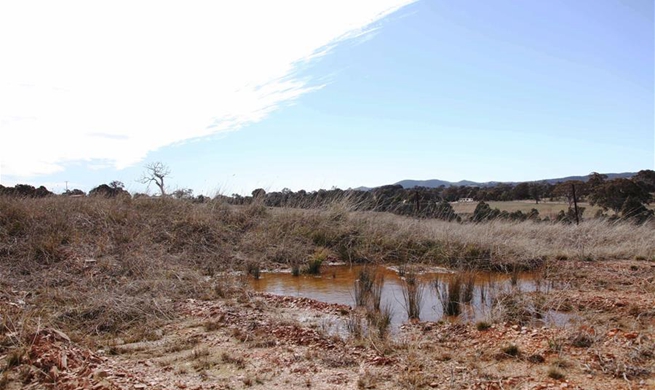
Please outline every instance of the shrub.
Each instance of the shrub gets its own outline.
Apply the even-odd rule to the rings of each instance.
[[[518,347],[514,344],[510,344],[502,348],[502,352],[508,356],[517,357],[520,355],[520,351]]]
[[[491,328],[491,324],[485,321],[478,321],[476,324],[476,329],[479,331],[485,331]]]
[[[253,276],[254,279],[256,280],[260,279],[261,273],[261,271],[259,263],[253,262],[248,262],[246,265],[246,273]]]
[[[322,264],[323,261],[319,259],[310,259],[305,270],[306,273],[312,275],[320,275],[320,271]]]
[[[545,362],[545,358],[542,355],[538,354],[534,354],[527,357],[527,361],[534,364],[538,364],[543,363]]]
[[[564,373],[557,368],[555,367],[551,367],[548,371],[548,377],[549,377],[556,380],[561,380],[565,378],[565,377]]]
[[[312,275],[319,275],[322,264],[328,257],[328,252],[326,248],[318,247],[315,251],[311,258],[309,259],[307,264],[306,273]]]
[[[589,348],[594,342],[593,338],[589,335],[581,332],[573,336],[572,336],[570,341],[572,346],[579,348]]]

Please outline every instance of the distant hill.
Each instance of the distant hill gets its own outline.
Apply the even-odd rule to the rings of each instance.
[[[487,182],[475,182],[466,180],[462,180],[457,182],[452,182],[436,179],[430,180],[403,180],[394,184],[400,185],[404,188],[424,187],[431,188],[437,188],[443,185],[446,187],[454,186],[489,187],[497,185],[502,183],[507,184],[516,184],[520,182],[499,182],[495,181]],[[577,180],[586,181],[589,179],[589,175],[583,176],[572,176],[560,178],[537,180],[533,182],[543,182],[553,184],[569,180]],[[629,178],[637,174],[634,172],[626,172],[624,173],[606,173],[608,179],[623,178]],[[363,190],[369,190],[365,187],[358,187]]]

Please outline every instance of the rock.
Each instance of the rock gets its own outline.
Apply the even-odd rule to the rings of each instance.
[[[626,333],[624,336],[625,338],[630,340],[635,339],[638,337],[638,333],[636,332],[632,332],[630,333]]]

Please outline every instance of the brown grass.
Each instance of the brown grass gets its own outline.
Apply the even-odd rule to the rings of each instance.
[[[655,237],[652,225],[613,224],[589,220],[579,226],[530,222],[514,223],[461,224],[435,220],[420,220],[383,213],[350,212],[347,203],[333,204],[319,210],[267,209],[259,204],[244,206],[229,206],[216,201],[200,204],[170,199],[116,199],[51,197],[43,199],[0,199],[0,298],[15,302],[19,291],[40,326],[53,326],[68,331],[78,341],[88,335],[115,335],[138,331],[171,320],[175,302],[187,298],[207,298],[231,296],[243,287],[230,278],[205,278],[226,271],[273,267],[331,260],[372,263],[421,263],[472,268],[507,269],[505,263],[514,263],[525,269],[538,266],[547,258],[591,259],[640,257],[649,260],[655,258]],[[2,321],[29,325],[7,311]]]

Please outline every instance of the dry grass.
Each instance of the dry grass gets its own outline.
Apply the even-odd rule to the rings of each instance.
[[[266,209],[258,205],[235,207],[213,202],[198,204],[172,200],[57,199],[0,199],[0,352],[6,366],[16,366],[0,382],[19,383],[19,371],[36,329],[54,326],[70,334],[75,342],[106,350],[122,363],[143,360],[146,352],[135,349],[150,345],[175,376],[207,381],[220,372],[238,373],[230,387],[259,386],[263,378],[282,389],[294,383],[321,388],[321,379],[339,379],[332,386],[371,387],[425,388],[435,383],[463,389],[486,384],[504,388],[519,387],[536,387],[559,378],[572,383],[607,384],[606,390],[626,381],[652,383],[654,347],[652,336],[653,257],[655,253],[653,225],[610,224],[588,220],[580,226],[525,223],[462,224],[409,218],[379,213],[350,212],[344,203],[318,210]],[[449,266],[472,273],[461,275],[459,291],[448,294],[463,304],[478,296],[469,288],[476,270],[488,268],[511,272],[540,266],[538,291],[522,289],[521,284],[509,290],[491,287],[479,291],[496,304],[493,311],[478,324],[422,323],[405,326],[401,335],[387,336],[392,314],[379,298],[364,300],[366,308],[341,313],[353,340],[329,337],[289,318],[307,318],[307,308],[264,299],[245,291],[246,271],[266,273],[271,268],[298,266],[298,272],[316,260],[367,263],[401,265],[405,280],[411,281],[420,264]],[[544,327],[536,321],[552,311],[564,312],[575,321],[566,328]],[[370,273],[364,292],[374,297],[383,281]],[[158,340],[129,347],[113,341]],[[190,323],[180,322],[179,313],[197,313]],[[408,306],[421,307],[419,298],[408,297]],[[173,367],[168,355],[176,355],[183,366]],[[316,314],[334,311],[317,305]],[[280,377],[267,370],[271,367],[280,367]],[[165,376],[153,368],[149,378]],[[622,258],[628,261],[578,261]],[[420,281],[406,284],[419,290]]]
[[[421,263],[472,268],[507,269],[506,263],[516,263],[522,268],[538,267],[546,258],[593,259],[616,258],[655,258],[655,236],[652,225],[612,224],[600,221],[585,221],[581,226],[530,222],[516,223],[459,224],[436,220],[420,220],[383,213],[351,212],[347,203],[331,204],[319,210],[281,209],[270,210],[260,205],[230,206],[217,202],[197,204],[171,199],[146,199],[54,198],[40,199],[0,198],[0,297],[8,302],[23,299],[30,310],[19,315],[36,319],[24,322],[5,311],[2,322],[54,326],[72,333],[75,340],[83,340],[86,335],[146,334],[142,330],[170,320],[175,302],[191,297],[200,298],[229,297],[241,290],[239,284],[228,278],[206,278],[222,272],[248,269],[257,274],[260,268],[305,264],[303,268],[315,267],[327,259],[351,262],[408,264]]]
[[[487,202],[492,209],[497,208],[502,211],[514,212],[519,211],[526,213],[530,212],[533,208],[538,210],[541,218],[548,216],[552,219],[561,211],[567,211],[569,206],[568,202],[560,201],[540,201],[538,205],[532,200],[525,200],[523,201],[491,201]],[[477,206],[478,202],[472,202],[468,203],[453,203],[452,205],[455,212],[459,214],[472,214]],[[601,208],[597,206],[592,206],[585,202],[579,202],[577,206],[585,208],[584,216],[588,218],[592,217]]]
[[[631,259],[637,257],[648,259],[655,259],[655,238],[653,223],[638,226],[630,223],[610,223],[599,220],[586,220],[578,226],[574,225],[544,223],[495,221],[481,224],[462,224],[436,220],[419,220],[387,214],[359,213],[351,217],[370,229],[369,235],[384,235],[390,239],[400,240],[404,237],[414,237],[414,243],[433,244],[432,250],[425,251],[424,256],[419,259],[428,261],[432,258],[452,260],[475,260],[479,262],[514,261],[525,264],[532,260],[560,256],[582,259]],[[404,249],[412,249],[411,240]]]

